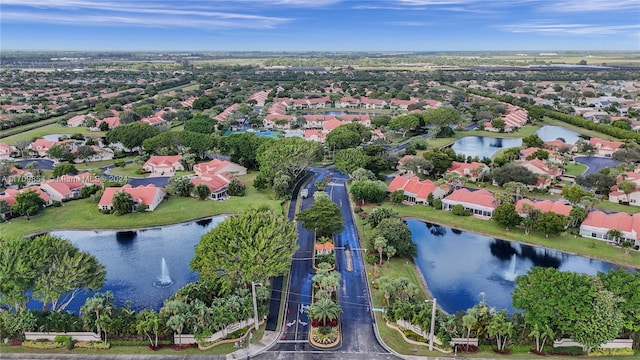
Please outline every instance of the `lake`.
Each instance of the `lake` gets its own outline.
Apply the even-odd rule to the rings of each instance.
[[[580,135],[577,131],[570,130],[564,127],[559,126],[546,125],[539,128],[535,133],[537,135],[545,142],[555,140],[560,138],[564,140],[568,144],[574,144],[580,139]]]
[[[440,307],[449,313],[464,311],[478,303],[481,299],[480,293],[485,293],[488,305],[500,309],[506,309],[510,312],[514,311],[511,302],[511,294],[515,286],[515,276],[526,274],[532,266],[553,267],[563,271],[572,271],[582,273],[593,274],[619,268],[614,264],[547,248],[506,241],[470,232],[461,231],[409,218],[406,222],[412,234],[412,241],[417,244],[418,254],[415,261],[423,276],[431,293],[437,300]]]
[[[503,138],[479,136],[468,136],[457,140],[453,143],[452,148],[456,154],[462,154],[473,157],[478,156],[480,160],[485,157],[491,158],[497,152],[503,149],[522,146],[522,138]]]
[[[198,274],[190,269],[189,264],[194,255],[195,248],[202,236],[226,218],[226,214],[198,221],[134,231],[54,231],[50,233],[69,240],[82,251],[92,254],[107,268],[106,284],[99,291],[112,291],[119,307],[129,299],[132,303],[132,308],[136,310],[147,308],[159,310],[165,300],[181,287],[198,279]],[[167,287],[153,286],[162,273],[162,261],[164,257],[169,275],[173,283]],[[80,309],[86,298],[93,294],[80,293],[67,309],[76,312]],[[42,305],[32,301],[28,306],[33,309],[40,309]]]

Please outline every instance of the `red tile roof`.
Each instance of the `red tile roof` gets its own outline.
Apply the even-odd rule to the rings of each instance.
[[[451,194],[443,199],[448,200],[459,202],[474,204],[489,208],[496,208],[496,202],[494,197],[492,193],[484,189],[477,190],[471,191],[465,188],[454,190]]]
[[[425,180],[421,181],[418,176],[413,176],[409,178],[398,176],[397,175],[388,186],[388,192],[392,192],[398,190],[402,190],[406,193],[413,196],[417,199],[425,199],[436,189],[436,185],[430,180]]]
[[[172,167],[180,162],[182,158],[182,155],[175,155],[171,156],[152,156],[144,163],[143,167],[149,166],[158,167]]]
[[[132,196],[133,200],[142,204],[147,205],[151,205],[158,191],[162,191],[163,189],[152,184],[147,185],[145,186],[141,185],[137,187],[133,187],[129,184],[122,187],[111,187],[105,188],[104,192],[100,200],[99,205],[100,207],[105,206],[111,206],[113,197],[117,192],[123,191],[128,193]]]
[[[520,213],[524,213],[523,206],[526,204],[542,212],[553,212],[561,215],[568,216],[572,209],[571,205],[567,204],[560,200],[554,201],[549,200],[537,201],[535,202],[529,199],[521,199],[516,202],[516,212]]]
[[[606,229],[615,229],[621,231],[630,232],[634,231],[638,234],[640,234],[640,213],[632,215],[620,212],[608,214],[601,211],[590,211],[582,223],[582,225]]]

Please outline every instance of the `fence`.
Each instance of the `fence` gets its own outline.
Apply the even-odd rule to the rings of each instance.
[[[610,348],[627,348],[631,349],[633,344],[633,339],[615,339],[601,345],[600,347],[605,349]],[[585,347],[579,343],[568,338],[563,338],[555,341],[554,340],[553,347]]]
[[[248,319],[238,322],[229,325],[223,329],[213,334],[209,337],[203,340],[206,342],[213,342],[218,340],[223,339],[229,334],[254,324],[254,318],[248,318]],[[197,343],[195,335],[191,334],[183,334],[180,336],[174,333],[174,343],[177,344],[179,343],[184,344],[193,344]]]
[[[50,341],[54,341],[56,336],[71,336],[72,340],[83,342],[97,341],[101,341],[100,335],[93,332],[36,332],[25,332],[25,340],[31,340],[46,339]]]

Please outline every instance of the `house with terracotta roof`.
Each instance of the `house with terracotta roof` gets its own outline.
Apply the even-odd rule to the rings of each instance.
[[[372,132],[372,136],[371,140],[383,139],[387,138],[386,137],[383,132],[379,129],[374,129]]]
[[[214,200],[223,200],[228,198],[228,185],[234,178],[232,174],[225,172],[217,174],[207,174],[203,176],[195,177],[190,178],[191,183],[195,186],[202,184],[206,185],[210,191],[209,199]]]
[[[9,167],[9,173],[10,175],[4,178],[4,182],[7,186],[21,184],[21,186],[34,183],[35,179],[36,179],[33,173],[27,170],[17,168],[14,166]]]
[[[338,119],[346,123],[349,123],[356,122],[366,127],[370,127],[371,125],[371,120],[369,115],[367,114],[342,114],[337,116]]]
[[[507,113],[501,116],[501,119],[505,121],[504,132],[511,132],[516,130],[525,126],[528,120],[528,111],[515,105],[507,104]],[[489,121],[484,123],[485,130],[490,131],[499,131],[501,130],[493,127],[491,121]]]
[[[143,164],[142,168],[153,175],[160,176],[173,176],[176,171],[185,171],[184,167],[181,161],[182,159],[182,155],[174,155],[172,156],[152,156]]]
[[[449,173],[455,173],[462,177],[465,177],[472,181],[477,181],[480,177],[489,172],[489,167],[485,163],[479,162],[474,162],[468,163],[453,161],[451,167],[446,171]]]
[[[14,146],[4,143],[0,143],[0,160],[5,160],[10,158],[12,153],[16,151],[17,150]]]
[[[560,139],[555,139],[557,140],[552,140],[544,142],[544,148],[552,150],[558,152],[566,152],[573,153],[577,151],[577,145],[573,144],[568,144],[562,140]]]
[[[5,200],[9,206],[15,205],[16,197],[17,195],[28,191],[35,191],[44,202],[44,206],[48,206],[52,205],[52,200],[50,196],[46,192],[42,191],[39,187],[34,185],[34,186],[27,187],[19,190],[15,189],[8,188],[4,190],[4,192],[0,194],[0,200]]]
[[[324,143],[327,133],[323,132],[324,131],[318,130],[309,129],[304,131],[304,139],[311,141],[315,141],[317,142]]]
[[[87,115],[82,114],[80,115],[76,115],[72,117],[67,120],[67,126],[70,127],[76,127],[83,126],[85,123],[87,116]]]
[[[461,188],[455,190],[449,195],[442,199],[443,210],[450,211],[452,210],[454,206],[460,204],[474,216],[484,219],[490,219],[497,206],[496,201],[492,193],[484,189],[472,190],[465,188]]]
[[[77,163],[97,161],[109,160],[114,158],[115,154],[111,148],[98,146],[99,145],[91,145],[91,149],[94,151],[94,155],[90,156],[89,158],[83,159],[78,158],[74,159],[74,162]],[[77,147],[71,150],[72,155],[77,152]]]
[[[360,100],[356,98],[349,96],[344,96],[339,100],[335,102],[334,107],[339,108],[355,108],[359,107],[360,103]]]
[[[610,141],[599,138],[594,137],[589,140],[589,144],[596,149],[596,153],[599,155],[609,157],[616,151],[625,143],[617,141]]]
[[[268,129],[276,129],[287,130],[291,129],[292,125],[296,120],[295,116],[291,115],[279,114],[276,113],[272,114],[268,114],[264,117],[263,122],[263,126]]]
[[[217,159],[210,160],[211,161],[194,165],[194,170],[197,176],[203,176],[219,174],[225,173],[229,173],[233,175],[243,175],[247,174],[247,168],[235,163],[229,161]]]
[[[361,97],[360,100],[360,108],[371,109],[383,109],[386,105],[387,107],[387,103],[385,100],[369,98],[367,97]]]
[[[153,211],[160,203],[164,199],[165,193],[164,189],[161,187],[156,187],[153,183],[145,186],[141,185],[133,188],[130,184],[128,184],[121,187],[111,187],[105,188],[104,192],[99,202],[98,207],[101,211],[109,211],[113,209],[113,198],[117,192],[126,192],[132,196],[134,203],[134,209],[140,206],[145,206],[146,211]]]
[[[394,98],[392,100],[391,98],[389,105],[391,110],[392,109],[397,109],[407,111],[409,106],[410,105],[418,103],[419,101],[418,99],[402,100]]]
[[[555,179],[562,175],[563,171],[561,167],[550,164],[542,160],[538,159],[533,159],[531,160],[523,161],[517,164],[526,168],[535,174],[540,175],[549,179]]]
[[[214,119],[220,122],[225,122],[227,121],[229,116],[239,107],[239,104],[235,103],[225,109],[219,114],[214,117]]]
[[[249,97],[246,102],[253,100],[256,102],[256,106],[260,107],[264,106],[269,94],[271,90],[261,90],[249,96]]]
[[[330,242],[328,241],[324,243],[315,243],[314,247],[316,256],[317,255],[325,255],[332,254],[334,250],[334,245]]]
[[[616,241],[607,234],[611,230],[617,230],[621,232],[625,239],[629,240],[634,242],[636,246],[640,246],[640,212],[633,215],[621,212],[617,213],[607,213],[600,211],[590,211],[580,226],[580,235],[584,237],[611,242]]]
[[[48,140],[42,138],[38,138],[40,139],[37,139],[31,144],[28,147],[34,156],[35,155],[41,157],[45,157],[48,150],[52,147],[59,144],[59,142],[58,141]]]
[[[142,123],[147,124],[154,127],[163,128],[169,128],[170,124],[165,120],[161,116],[166,112],[163,110],[161,110],[151,116],[140,119],[139,122]]]
[[[429,195],[432,194],[434,198],[442,198],[448,192],[448,188],[437,187],[431,180],[422,180],[422,182],[418,176],[411,176],[407,177],[401,176],[396,176],[389,185],[387,191],[390,193],[399,190],[403,191],[407,201],[411,203],[419,203],[426,204]]]
[[[528,215],[527,207],[530,207],[543,213],[549,212],[553,212],[557,214],[565,216],[569,216],[572,209],[572,206],[560,200],[554,201],[550,200],[534,201],[525,198],[517,201],[515,205],[516,211],[519,215],[523,217],[527,217]]]
[[[90,130],[95,131],[100,131],[100,127],[102,123],[106,123],[108,127],[108,129],[112,129],[117,127],[121,125],[120,121],[119,116],[111,116],[113,117],[109,117],[101,119],[96,120],[96,123],[94,127],[90,128]]]
[[[636,206],[640,206],[640,172],[632,171],[634,172],[626,172],[619,174],[617,178],[616,177],[617,184],[612,186],[610,190],[608,199],[612,202],[626,204]],[[624,181],[633,182],[636,186],[634,190],[627,195],[619,189],[618,184]]]
[[[71,200],[80,198],[82,188],[94,185],[103,186],[103,183],[95,176],[90,173],[82,173],[77,175],[64,175],[56,179],[47,180],[40,183],[40,188],[50,196],[52,200],[65,202]]]

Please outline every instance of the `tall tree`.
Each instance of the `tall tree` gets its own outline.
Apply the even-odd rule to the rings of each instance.
[[[379,236],[385,237],[388,246],[393,246],[396,250],[396,255],[400,257],[413,257],[417,255],[417,248],[411,239],[411,233],[406,224],[399,219],[389,218],[382,220],[373,233],[371,239],[372,241]],[[375,244],[371,243],[372,248],[375,248]]]
[[[180,175],[175,175],[170,178],[168,182],[167,191],[176,195],[184,197],[189,197],[194,189],[194,185],[191,181],[189,177]]]
[[[303,226],[308,230],[312,232],[316,232],[320,235],[330,235],[338,233],[344,229],[344,220],[339,206],[329,199],[321,199],[316,201],[306,209],[299,212],[296,216],[296,220],[303,222]]]
[[[629,195],[636,190],[637,184],[631,181],[625,180],[626,181],[622,181],[617,184],[619,190],[620,190],[625,193],[625,195],[628,202],[629,200]]]
[[[329,149],[334,150],[353,148],[367,141],[371,138],[371,131],[360,124],[356,123],[349,123],[337,127],[328,133],[326,137],[325,144]]]
[[[571,272],[562,272],[554,268],[546,268],[534,267],[526,274],[518,277],[515,281],[516,286],[512,294],[512,301],[514,308],[523,310],[526,323],[542,327],[547,324],[552,328],[555,333],[570,334],[578,320],[589,317],[592,310],[592,304],[597,292],[592,281],[588,276]]]
[[[215,130],[215,125],[216,121],[209,116],[200,114],[195,116],[190,120],[185,123],[184,130],[198,133],[203,134],[212,134]]]
[[[519,225],[522,221],[522,217],[517,213],[514,205],[510,203],[503,203],[496,208],[492,216],[492,220],[503,226],[507,228],[513,228]]]
[[[63,175],[74,175],[78,174],[78,170],[75,165],[68,163],[59,163],[54,166],[53,170],[52,175],[55,179]]]
[[[282,175],[286,175],[291,177],[291,179],[297,179],[308,166],[321,159],[322,152],[319,144],[314,142],[307,141],[301,138],[295,137],[283,138],[261,145],[257,153],[257,160],[260,165],[260,174],[269,184],[273,184],[276,177]],[[292,181],[289,186],[293,185]]]
[[[581,186],[577,185],[573,185],[571,186],[567,186],[563,187],[562,191],[562,195],[565,199],[569,201],[574,205],[578,204],[582,198],[589,194]]]
[[[202,279],[209,280],[218,279],[222,274],[222,279],[227,286],[263,281],[271,277],[283,274],[289,269],[291,258],[297,247],[296,243],[297,233],[295,224],[273,210],[268,208],[250,209],[240,215],[227,218],[216,227],[203,236],[196,248],[195,255],[191,262],[192,269],[199,272]]]
[[[25,216],[29,219],[29,217],[38,213],[43,209],[44,205],[44,201],[41,199],[39,194],[34,190],[30,190],[17,194],[15,202],[12,206],[12,212],[18,214]]]
[[[387,186],[384,182],[380,181],[363,180],[359,180],[352,183],[349,189],[350,193],[354,200],[358,201],[362,203],[375,203],[380,204],[385,199],[386,195]]]
[[[115,212],[120,215],[125,214],[132,212],[134,204],[134,200],[130,194],[124,191],[119,191],[114,194],[112,201],[112,205]]]
[[[333,159],[335,165],[337,169],[346,174],[351,174],[356,170],[365,167],[369,161],[369,158],[362,149],[356,148],[350,148],[337,151]]]
[[[257,169],[259,165],[257,158],[258,150],[262,144],[273,141],[265,137],[262,137],[249,132],[242,133],[237,133],[223,138],[220,145],[223,152],[230,155],[230,160],[248,168],[249,169]]]
[[[587,316],[578,319],[570,332],[571,338],[584,346],[587,353],[605,343],[616,338],[622,329],[624,324],[624,315],[619,309],[619,305],[623,300],[610,291],[602,288],[598,291],[591,305],[592,311],[589,312]]]
[[[551,235],[557,235],[563,232],[567,224],[567,218],[564,216],[550,211],[541,214],[536,220],[534,225],[534,229],[543,233],[544,233],[547,238]]]
[[[147,124],[138,122],[134,122],[126,125],[119,126],[109,131],[106,138],[111,143],[120,142],[125,147],[129,149],[134,149],[142,146],[144,141],[157,135],[159,132],[157,128]]]
[[[419,124],[419,118],[415,115],[401,115],[392,119],[389,123],[389,127],[394,130],[401,132],[403,137],[405,137],[407,132],[412,129],[415,129]]]

